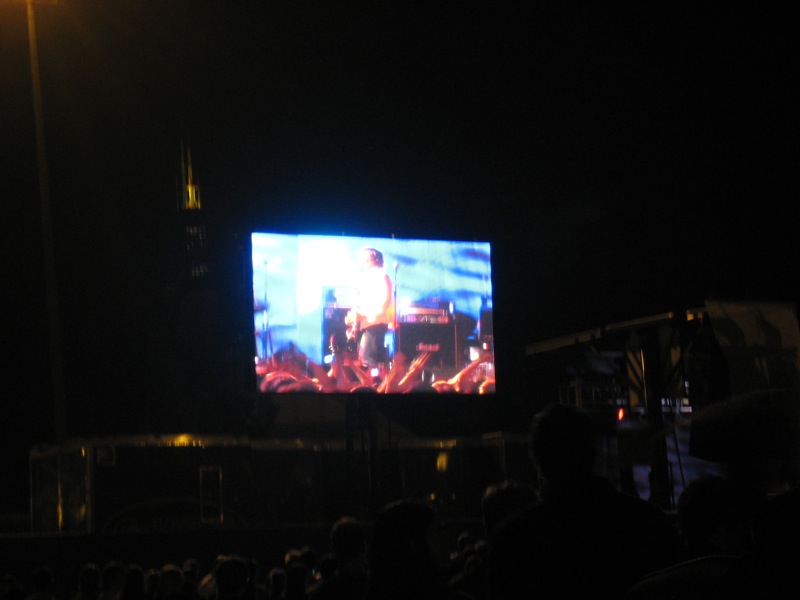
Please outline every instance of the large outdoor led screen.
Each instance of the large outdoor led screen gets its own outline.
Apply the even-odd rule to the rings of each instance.
[[[486,394],[495,392],[494,337],[492,323],[491,248],[489,242],[428,240],[365,237],[255,233],[251,234],[255,374],[259,390],[266,393],[416,393]]]

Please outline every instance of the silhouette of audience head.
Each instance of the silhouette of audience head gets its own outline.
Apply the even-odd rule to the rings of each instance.
[[[738,553],[744,551],[749,519],[746,501],[738,486],[728,479],[717,475],[706,475],[689,483],[678,499],[677,518],[678,526],[684,542],[691,555],[697,556],[718,553]]]
[[[413,500],[399,500],[386,506],[378,516],[374,525],[368,554],[369,574],[368,598],[381,598],[394,594],[403,597],[425,599],[434,594],[449,563],[449,552],[439,528],[434,510],[426,504]]]
[[[149,568],[146,573],[146,586],[147,598],[152,599],[160,598],[160,587],[161,573],[159,568]],[[200,598],[202,596],[199,589],[200,583],[199,581],[196,585],[194,590]]]
[[[353,517],[346,516],[337,520],[334,524],[331,530],[331,550],[338,560],[343,562],[355,559],[364,559],[366,551],[366,536],[363,524],[361,521]]]
[[[300,548],[300,556],[302,561],[311,569],[315,568],[318,561],[318,553],[311,545],[305,545]]]
[[[268,577],[270,598],[281,598],[283,597],[286,585],[286,579],[287,577],[285,567],[275,567],[270,570]]]
[[[79,573],[78,584],[78,595],[81,600],[91,600],[97,597],[100,589],[101,579],[101,570],[98,564],[90,562],[83,565]]]
[[[308,582],[308,578],[310,570],[306,564],[301,560],[293,560],[285,567],[286,576],[284,598],[288,599],[295,598],[305,598],[305,589]]]
[[[198,560],[194,558],[186,558],[182,564],[182,570],[186,581],[196,586],[200,579],[200,566]]]
[[[596,455],[596,441],[594,424],[589,414],[575,407],[561,404],[550,404],[536,415],[531,425],[532,451],[536,463],[547,484],[561,488],[570,489],[579,488],[592,476]]]
[[[146,593],[146,575],[144,570],[138,565],[129,565],[127,568],[123,585],[120,595],[121,600],[144,600]]]
[[[115,560],[104,563],[101,574],[101,579],[102,595],[105,600],[116,600],[120,594],[124,583],[126,571],[126,566],[121,562]]]
[[[52,597],[53,592],[54,578],[52,570],[48,567],[44,566],[40,566],[34,570],[31,576],[30,583],[32,593],[32,597],[39,598]]]
[[[743,559],[731,573],[731,593],[728,597],[739,598],[796,598],[800,592],[800,576],[797,568],[800,563],[800,521],[800,487],[796,487],[766,499],[754,514],[751,525],[753,550],[745,554]]]
[[[218,600],[239,600],[245,595],[250,579],[250,570],[248,562],[240,556],[231,555],[224,558],[216,563],[214,570],[214,576],[216,584],[216,596]]]
[[[185,580],[183,570],[175,564],[169,563],[161,568],[160,582],[161,598],[164,600],[178,600],[183,597],[185,589]]]

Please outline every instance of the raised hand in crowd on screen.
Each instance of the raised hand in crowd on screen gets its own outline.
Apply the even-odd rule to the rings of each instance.
[[[422,372],[429,361],[432,355],[430,352],[422,352],[416,356],[408,367],[406,374],[402,377],[397,386],[397,391],[402,392],[418,384],[422,376]]]
[[[379,393],[394,393],[400,380],[407,374],[407,359],[405,355],[399,352],[397,352],[394,357],[391,369],[386,374],[383,380],[377,388]]]
[[[483,364],[494,363],[494,353],[490,350],[482,350],[481,355],[465,367],[446,382],[458,392],[463,393],[470,390],[466,389],[475,383],[474,379]]]
[[[345,357],[344,361],[344,365],[350,368],[356,377],[359,384],[369,386],[373,385],[373,379],[367,367],[362,367],[358,361],[349,357]]]

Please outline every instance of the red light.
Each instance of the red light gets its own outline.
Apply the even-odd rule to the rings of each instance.
[[[617,417],[618,421],[624,420],[623,419],[625,415],[625,412],[623,408],[619,408],[617,413]]]

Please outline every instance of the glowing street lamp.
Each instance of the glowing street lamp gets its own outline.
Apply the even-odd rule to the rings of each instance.
[[[27,17],[36,136],[39,188],[43,241],[47,310],[49,330],[49,342],[53,398],[53,414],[56,437],[63,440],[66,436],[66,403],[60,322],[59,315],[52,219],[42,104],[42,97],[34,13],[34,0],[26,0],[27,8]],[[44,0],[49,4],[56,4],[58,0]]]

